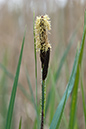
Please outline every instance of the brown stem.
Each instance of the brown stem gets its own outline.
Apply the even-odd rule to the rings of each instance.
[[[44,125],[44,114],[42,109],[41,120],[41,129],[43,129]]]

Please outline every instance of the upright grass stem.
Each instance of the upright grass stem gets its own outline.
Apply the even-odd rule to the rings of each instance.
[[[41,105],[41,129],[43,129],[45,121],[45,109],[46,97],[46,84],[45,83],[46,81],[42,79],[42,86],[41,84],[42,88],[41,86],[42,90],[42,94]],[[43,73],[43,70],[42,71]]]
[[[36,85],[36,104],[37,116],[38,118],[38,114],[37,101],[37,63],[36,50],[36,45],[35,32],[35,19],[34,21],[35,17],[35,13],[33,11],[33,29],[34,41],[34,50],[35,62],[35,73]],[[38,129],[39,127],[39,122],[37,121]]]
[[[42,80],[42,103],[41,116],[41,129],[43,129],[44,123],[44,89],[45,81]]]
[[[35,62],[35,73],[36,85],[36,106],[37,104],[37,63],[36,50],[36,45],[35,32],[35,25],[34,21],[35,17],[35,13],[33,11],[33,29],[34,41],[34,50]]]

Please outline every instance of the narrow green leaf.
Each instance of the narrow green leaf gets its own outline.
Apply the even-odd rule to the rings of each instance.
[[[33,29],[34,41],[34,50],[35,62],[35,73],[36,85],[36,106],[37,104],[37,63],[36,50],[36,45],[35,32],[35,13],[33,13]]]
[[[22,116],[20,119],[19,126],[19,128],[17,129],[21,129],[22,120]]]
[[[60,61],[59,66],[56,72],[55,73],[54,77],[55,79],[55,83],[57,83],[58,79],[59,79],[60,73],[65,60],[71,47],[74,42],[76,34],[79,28],[80,28],[81,22],[79,22],[74,30],[70,39],[67,47],[63,54],[63,55]],[[53,60],[52,62],[55,62],[57,60],[59,51],[58,51],[60,46],[58,43],[58,46],[56,48]],[[47,81],[48,84],[49,80],[50,73],[49,73]],[[50,64],[53,65],[53,64],[54,63]]]
[[[85,8],[84,19],[84,25],[86,28],[86,10]]]
[[[14,79],[13,75],[8,71],[4,65],[0,63],[0,67],[5,73],[9,78]]]
[[[51,95],[51,88],[50,90],[47,97],[46,101],[45,114],[45,119],[48,111],[48,108],[50,103]]]
[[[80,71],[79,73],[79,68],[81,65],[82,58],[84,46],[85,39],[86,29],[84,24],[83,36],[82,39],[82,44],[81,42],[82,48],[80,50],[80,54],[78,63],[76,76],[75,81],[73,92],[72,99],[71,110],[70,115],[69,128],[70,129],[74,129],[74,126],[76,114],[76,110],[77,98],[78,87],[79,81],[79,77]],[[86,14],[86,13],[85,12],[85,14]]]
[[[54,86],[55,87],[56,84],[59,78],[61,70],[66,58],[71,47],[74,42],[76,34],[80,26],[80,24],[79,22],[73,33],[69,41],[69,43],[65,51],[64,52],[59,64],[59,66],[56,72],[54,73],[53,74],[51,72],[49,69],[49,73],[47,81],[47,85],[48,85],[50,76],[52,75],[50,74],[52,74],[53,77],[55,79],[53,80],[52,77],[51,78],[51,80],[54,81]],[[59,49],[60,46],[59,45],[56,49],[54,57],[56,57],[52,59],[54,59],[54,63],[57,58],[57,53]],[[55,88],[53,89],[55,89],[55,93],[57,97],[58,95],[57,99],[59,103],[59,99],[60,99],[58,94],[58,90],[57,92]],[[67,127],[67,123],[66,120],[65,115],[63,115],[63,119],[66,127]],[[46,107],[48,111],[49,106],[49,103],[45,103],[47,104],[47,107]],[[48,112],[44,111],[46,112],[45,115],[46,117],[46,113]],[[53,65],[53,64],[52,63],[52,65]],[[50,102],[50,99],[49,100]]]
[[[81,24],[80,22],[79,22],[74,31],[70,39],[67,47],[64,53],[63,54],[63,55],[60,61],[59,66],[56,72],[54,73],[53,74],[49,71],[51,70],[49,69],[47,83],[46,85],[48,85],[48,82],[49,84],[51,74],[53,75],[54,81],[53,79],[54,83],[54,87],[55,87],[56,84],[59,78],[61,70],[66,58],[71,47],[74,42],[76,34]],[[58,52],[60,46],[59,45],[57,46],[54,56],[53,61],[54,63],[57,58],[58,54],[59,50]],[[46,118],[46,114],[48,110],[50,101],[50,97],[52,96],[48,95],[51,96],[47,98],[49,98],[49,102],[47,99],[48,103],[46,101],[46,108],[47,110],[45,110],[45,116]],[[67,127],[67,123],[66,118],[64,113],[63,115],[63,120],[65,124],[65,127]],[[57,90],[54,88],[55,89],[55,92],[56,96],[59,96]],[[59,102],[59,97],[57,97],[57,101]],[[51,79],[52,81],[52,78]]]
[[[32,102],[34,107],[36,111],[37,119],[38,128],[39,128],[40,122],[39,117],[38,108],[35,102],[35,101],[32,88],[29,77],[28,70],[26,68],[26,74],[28,85],[30,90]]]
[[[57,70],[55,76],[54,74],[55,82],[56,84],[59,78],[62,67],[66,58],[71,47],[74,42],[75,37],[80,25],[80,24],[79,22],[73,33],[70,40],[68,45],[65,51],[64,52],[59,64],[59,66]]]
[[[35,102],[35,98],[34,97],[32,88],[31,83],[29,77],[29,75],[27,71],[27,67],[25,70],[26,75],[29,88],[31,95],[31,99],[34,106],[36,106]]]
[[[50,105],[51,103],[50,110],[49,122],[49,126],[51,122],[55,111],[55,92],[53,88],[52,89],[51,98]]]
[[[6,118],[7,108],[6,95],[8,91],[8,82],[7,84],[8,81],[5,73],[3,71],[2,74],[0,76],[0,113],[2,117],[1,119],[0,118],[0,127],[3,129],[5,129],[5,122]],[[8,53],[7,52],[7,50],[4,55],[3,62],[4,65],[6,66],[8,62],[7,57]],[[2,120],[1,121],[2,118],[4,119]]]
[[[66,100],[67,100],[68,88],[67,90],[63,104],[62,108],[63,106],[61,113],[61,115],[60,115],[58,123],[56,127],[58,129],[59,127],[62,116],[64,108],[65,108]]]
[[[54,98],[53,99],[51,99],[51,101],[55,101],[54,98],[56,98],[58,104],[59,103],[61,98],[60,97],[58,90],[56,89],[56,87],[55,87],[55,80],[52,72],[50,68],[50,73],[51,73],[51,85],[52,85],[52,92],[54,92]],[[64,125],[66,129],[68,125],[67,125],[67,120],[65,114],[63,114],[63,121],[64,121]],[[52,109],[50,109],[51,110],[51,112],[53,112],[53,113],[50,113],[50,115],[52,115],[52,118],[50,117],[52,119],[55,112],[55,110],[53,109],[54,108],[54,104],[53,107],[49,107],[52,108]],[[53,95],[51,94],[51,98]],[[52,103],[52,102],[49,102]],[[52,110],[53,110],[53,111]]]
[[[77,118],[76,118],[74,126],[74,129],[79,129],[79,125],[77,121]]]
[[[82,97],[83,109],[84,113],[85,125],[85,129],[86,127],[86,109],[85,98],[83,86],[83,82],[81,77],[81,87]]]
[[[0,67],[4,72],[10,79],[14,80],[14,78],[13,74],[8,71],[5,66],[0,63]],[[18,83],[18,86],[19,88],[27,99],[31,101],[31,99],[28,93],[20,83]]]
[[[69,96],[72,90],[72,88],[74,84],[74,81],[76,80],[74,80],[76,73],[75,71],[76,69],[77,58],[75,58],[73,69],[71,75],[70,79],[65,92],[58,106],[54,116],[52,122],[50,126],[50,129],[53,129],[51,128],[56,129],[57,125],[61,124],[60,123],[60,119],[61,121],[62,114],[64,110],[65,98],[67,99]],[[68,96],[67,94],[68,92]],[[76,55],[76,57],[77,57],[77,56]],[[70,84],[71,84],[71,85],[70,86]],[[66,98],[66,96],[67,96],[67,97]]]
[[[79,80],[79,64],[78,66],[76,76],[73,90],[72,95],[71,105],[70,114],[69,126],[68,129],[74,129],[76,117],[76,113],[77,101],[78,88]]]
[[[37,120],[36,118],[33,126],[33,129],[37,129]]]
[[[25,35],[24,33],[23,42],[22,40],[22,45],[20,55],[17,68],[15,77],[12,90],[11,94],[10,103],[9,104],[7,116],[6,125],[5,129],[10,129],[11,125],[11,123],[13,112],[14,105],[16,94],[18,81],[20,69],[22,57],[24,45],[25,39]],[[26,34],[26,31],[25,32]]]
[[[76,54],[76,55],[73,67],[72,71],[68,84],[65,92],[58,106],[54,116],[51,124],[50,129],[56,129],[57,126],[57,129],[58,129],[61,121],[62,116],[66,102],[69,97],[70,94],[74,86],[75,81],[76,77],[77,69],[80,64],[81,64],[83,52],[84,45],[85,39],[85,35],[86,31],[85,33],[86,29],[85,31],[85,25],[84,28],[83,33],[82,40],[79,52],[77,53]]]

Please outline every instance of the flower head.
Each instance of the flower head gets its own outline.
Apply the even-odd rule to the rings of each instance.
[[[40,16],[36,18],[35,27],[35,31],[36,45],[36,49],[38,50],[47,51],[49,47],[50,48],[51,48],[51,44],[50,46],[48,39],[48,33],[50,29],[51,31],[50,17],[49,19],[48,15],[43,15],[45,16]]]

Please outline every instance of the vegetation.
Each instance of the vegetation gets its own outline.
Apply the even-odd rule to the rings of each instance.
[[[82,69],[81,63],[82,63],[83,54],[85,41],[86,31],[86,12],[85,10],[84,21],[84,25],[81,43],[80,45],[78,44],[75,57],[73,66],[71,74],[65,91],[61,99],[59,93],[56,88],[57,81],[59,80],[60,73],[63,65],[68,54],[70,48],[73,42],[76,31],[76,28],[73,34],[73,36],[66,49],[62,57],[58,68],[57,71],[53,72],[52,71],[52,67],[50,67],[48,77],[46,84],[47,87],[49,84],[50,86],[49,90],[50,91],[46,93],[47,98],[46,99],[45,115],[45,124],[44,128],[57,129],[59,129],[61,124],[64,123],[62,128],[65,129],[79,129],[77,121],[78,118],[76,114],[77,112],[78,104],[77,106],[78,92],[79,80],[81,80],[80,82],[82,94],[82,101],[84,118],[85,124],[85,129],[86,127],[86,106],[84,93],[83,84],[83,80],[81,71]],[[2,127],[2,129],[8,129],[12,128],[13,124],[14,124],[12,120],[13,118],[13,112],[15,103],[17,88],[18,85],[20,89],[27,99],[32,103],[36,113],[36,117],[34,122],[33,129],[39,129],[40,127],[40,114],[39,105],[40,105],[37,99],[38,98],[37,89],[37,66],[36,51],[36,47],[34,47],[35,59],[35,69],[36,87],[36,102],[33,92],[32,87],[29,76],[27,68],[26,69],[26,76],[30,92],[30,96],[28,93],[21,84],[18,83],[19,76],[21,63],[22,59],[23,50],[25,41],[25,33],[23,39],[18,63],[16,71],[15,78],[0,62],[0,67],[4,72],[2,79],[0,83],[3,87],[5,82],[5,77],[6,75],[10,78],[14,80],[14,81],[10,98],[9,106],[7,111],[6,111],[5,107],[5,103],[3,100],[3,104],[2,107],[3,107],[2,111],[4,114],[4,111],[7,112],[6,123],[4,120]],[[69,121],[68,123],[67,118],[64,110],[69,97],[70,95],[71,100],[70,113],[69,117]],[[23,116],[21,117],[19,121],[19,129],[22,129],[22,124]],[[58,105],[56,111],[55,110],[55,100],[57,97],[57,101]],[[6,89],[5,91],[2,87],[0,87],[4,94],[6,93]],[[48,118],[47,117],[47,112],[48,114],[49,108],[50,110]],[[34,43],[35,41],[35,33],[34,35]],[[30,128],[30,125],[27,125],[29,126],[25,128]],[[34,27],[34,23],[33,21],[33,25]],[[50,84],[50,80],[51,82],[51,86]],[[4,98],[2,99],[4,100]],[[48,119],[48,123],[47,120]]]

